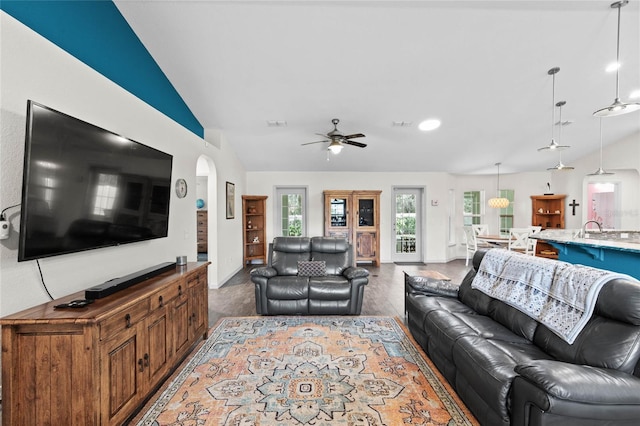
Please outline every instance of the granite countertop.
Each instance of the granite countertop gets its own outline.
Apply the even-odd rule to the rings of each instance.
[[[544,230],[531,236],[531,238],[571,245],[589,246],[596,248],[602,248],[626,251],[631,251],[640,253],[640,231],[598,231],[594,232],[589,230],[581,238],[579,229],[565,229],[563,230]]]

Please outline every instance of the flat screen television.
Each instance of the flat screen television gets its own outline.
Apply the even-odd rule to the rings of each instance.
[[[167,237],[168,227],[171,174],[173,157],[166,153],[121,136],[33,101],[27,101],[27,116],[18,262],[158,238]]]

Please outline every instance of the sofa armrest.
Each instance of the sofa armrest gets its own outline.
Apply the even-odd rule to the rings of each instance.
[[[273,277],[277,275],[277,272],[275,268],[266,266],[265,267],[261,267],[255,268],[250,271],[250,275],[252,276],[269,278]]]
[[[369,277],[369,272],[367,269],[360,267],[348,267],[343,271],[342,275],[346,278],[350,280],[352,280],[355,278]]]
[[[538,426],[552,423],[570,426],[581,426],[585,424],[637,424],[637,420],[640,416],[640,378],[620,371],[568,363],[552,360],[536,360],[515,367],[515,371],[519,374],[514,380],[511,389],[511,424]]]
[[[608,369],[574,364],[551,360],[537,360],[524,365],[515,366],[515,371],[523,377],[531,382],[543,391],[556,398],[590,404],[640,404],[640,378],[617,370]]]
[[[407,294],[423,294],[429,296],[439,296],[457,298],[459,285],[455,284],[448,280],[442,280],[418,276],[405,276],[405,289]]]

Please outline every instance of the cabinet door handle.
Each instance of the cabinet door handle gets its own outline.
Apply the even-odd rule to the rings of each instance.
[[[159,296],[159,307],[163,307],[163,296],[161,296],[163,295]]]
[[[130,328],[131,326],[131,318],[130,314],[126,314],[125,316],[126,328]]]
[[[149,367],[149,354],[147,353],[145,353],[143,359],[144,357],[144,365],[145,367]]]
[[[144,372],[144,368],[143,361],[144,360],[140,359],[138,360],[138,364],[140,368],[139,372]]]
[[[182,287],[183,286],[179,285],[179,296],[182,296]]]

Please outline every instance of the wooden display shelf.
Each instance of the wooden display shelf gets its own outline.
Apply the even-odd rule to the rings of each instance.
[[[266,263],[267,256],[266,231],[266,204],[267,196],[255,195],[242,195],[243,205],[243,264],[245,265],[256,262]]]
[[[547,194],[545,195],[533,195],[530,197],[532,201],[532,213],[531,226],[539,226],[543,229],[565,229],[565,203],[566,195],[562,194]],[[552,246],[543,240],[538,240],[536,246],[536,256],[557,259],[558,257],[557,249]]]

